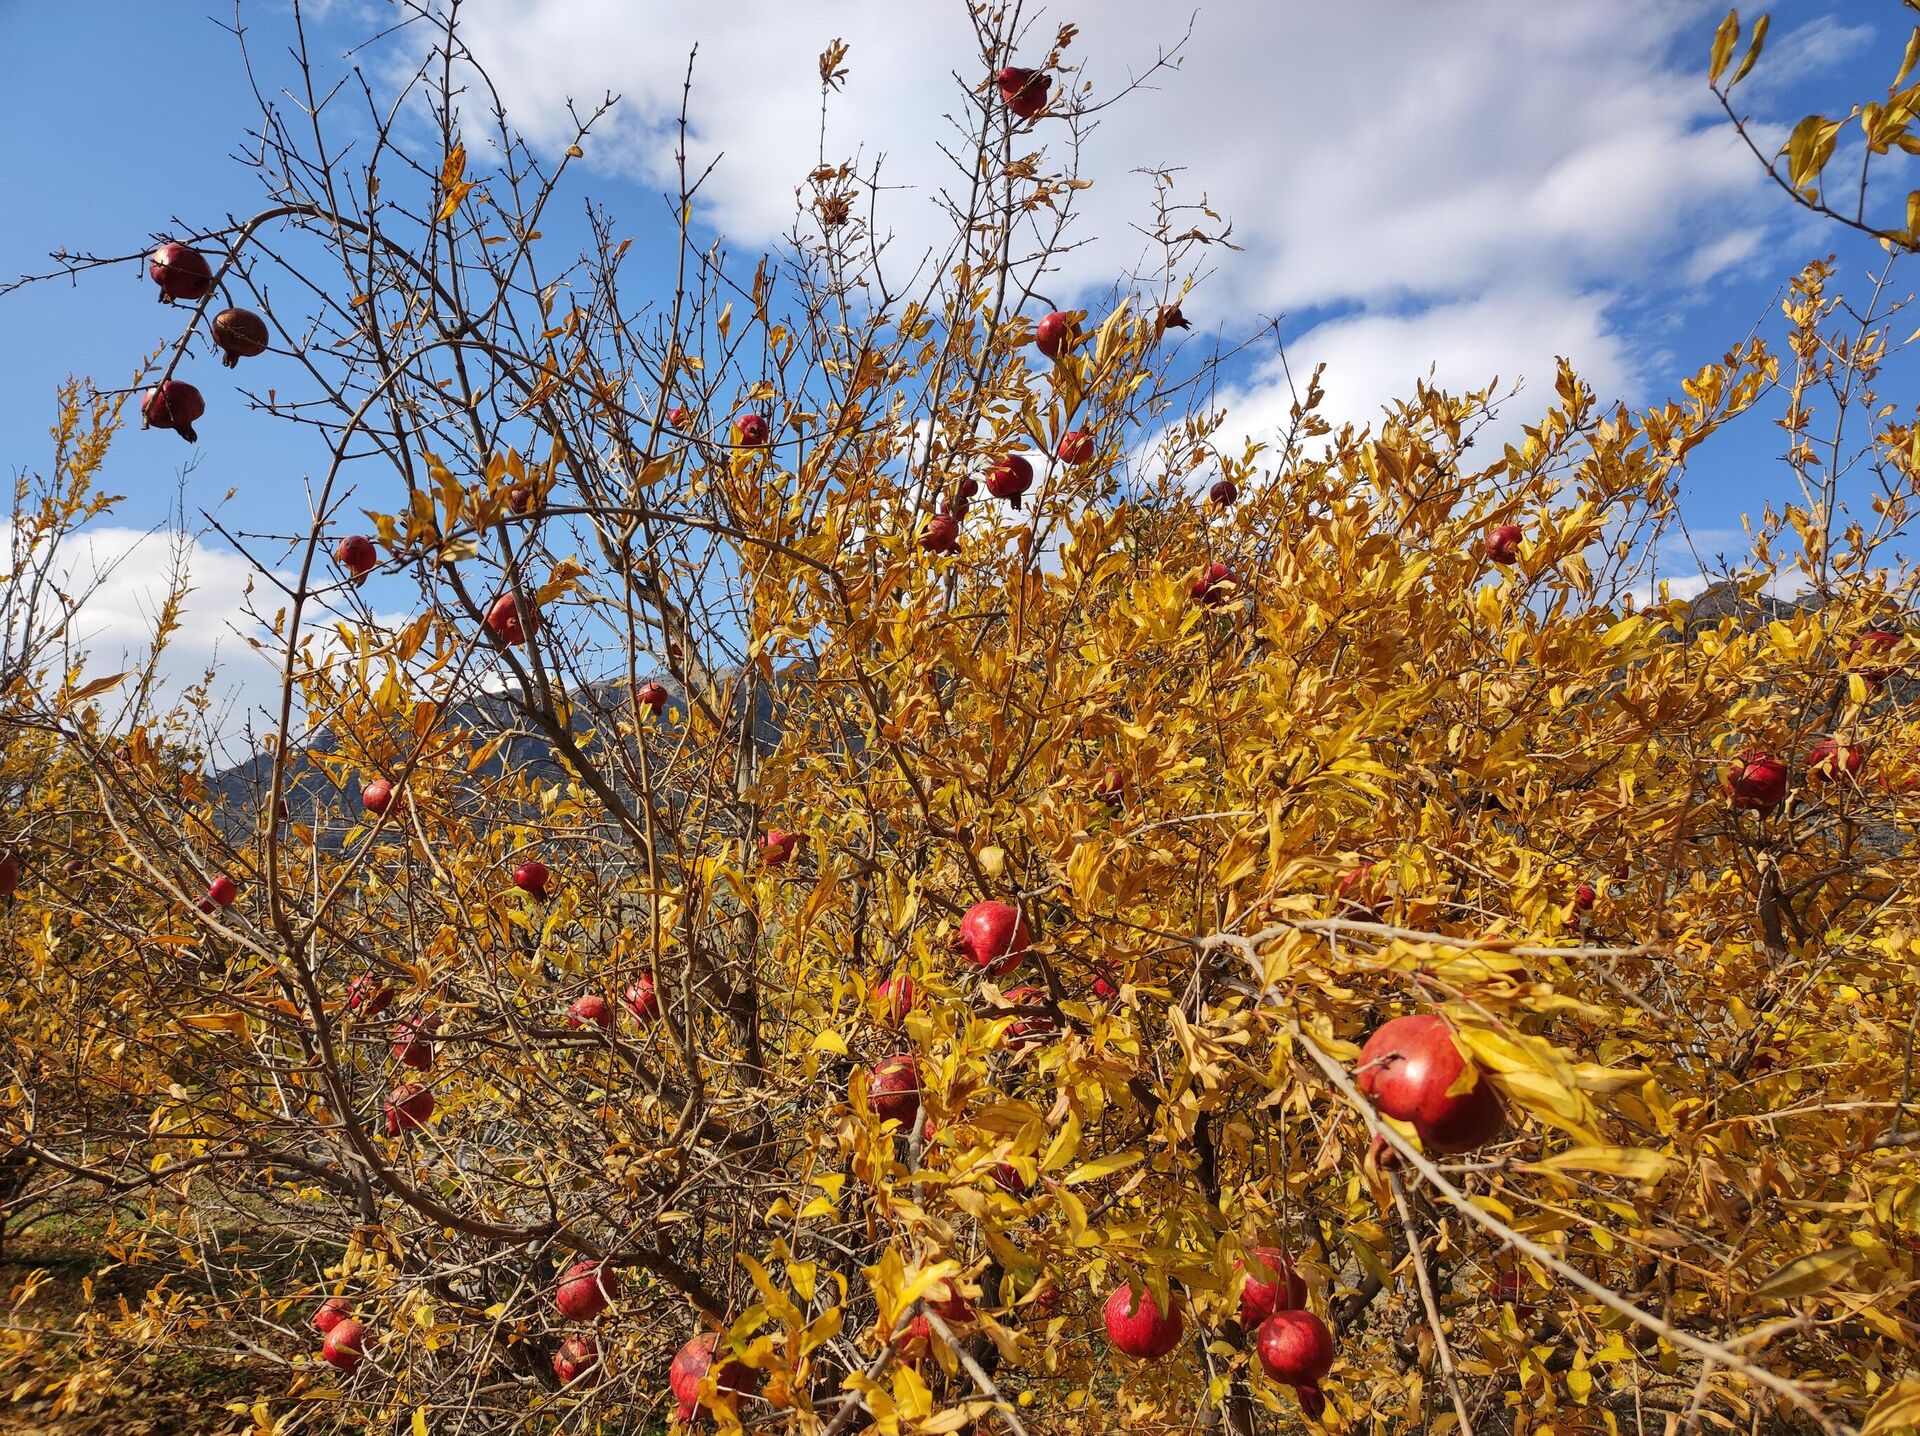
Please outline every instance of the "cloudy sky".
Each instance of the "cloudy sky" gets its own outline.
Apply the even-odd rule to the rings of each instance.
[[[1548,393],[1556,354],[1570,355],[1603,396],[1652,400],[1769,316],[1783,282],[1804,260],[1839,248],[1850,279],[1874,256],[1813,225],[1772,190],[1719,115],[1702,73],[1718,7],[1689,0],[1196,0],[1178,67],[1103,115],[1081,160],[1088,190],[1064,287],[1091,298],[1138,260],[1150,188],[1138,169],[1179,166],[1179,191],[1231,217],[1236,243],[1185,310],[1205,337],[1232,343],[1277,316],[1295,372],[1324,359],[1333,411],[1362,419],[1432,367],[1453,386],[1517,380]],[[567,102],[620,93],[618,117],[592,143],[586,185],[640,242],[665,233],[660,195],[688,52],[696,43],[695,156],[722,155],[701,220],[741,252],[784,231],[819,143],[817,53],[836,36],[850,43],[849,78],[828,119],[828,156],[885,156],[890,224],[903,255],[934,232],[930,190],[945,178],[937,145],[978,67],[960,0],[467,0],[468,38],[536,143],[564,144]],[[206,223],[255,203],[254,183],[231,158],[254,111],[227,34],[228,0],[36,6],[0,2],[0,48],[23,62],[0,95],[4,192],[32,200],[0,230],[0,276],[37,268],[51,248],[134,250],[175,216]],[[42,464],[53,383],[71,371],[112,383],[169,334],[132,268],[69,288],[53,285],[0,301],[0,373],[9,388],[0,428],[9,468]],[[222,413],[219,442],[190,451],[169,436],[129,434],[115,454],[110,485],[129,496],[113,552],[180,503],[241,527],[286,529],[304,511],[304,475],[271,428],[251,415]],[[1894,0],[1792,0],[1776,6],[1770,53],[1747,85],[1745,107],[1777,136],[1803,113],[1883,90],[1912,16]],[[1120,88],[1187,32],[1188,9],[1140,0],[1039,11],[1034,51],[1066,20],[1082,27],[1070,53],[1097,96]],[[1754,424],[1694,473],[1688,513],[1709,555],[1765,493],[1785,492],[1774,433]],[[186,662],[239,651],[229,630],[244,565],[208,559]],[[1283,405],[1273,356],[1256,353],[1235,371],[1229,397],[1237,427],[1270,433]],[[313,32],[329,62],[392,13],[383,0],[331,0]],[[247,0],[242,11],[264,51],[285,40],[282,0]],[[109,611],[130,628],[143,608],[137,592],[117,594]],[[405,39],[359,57],[377,79]],[[88,56],[86,104],[73,104],[74,55]],[[135,561],[114,582],[137,587],[150,567]]]

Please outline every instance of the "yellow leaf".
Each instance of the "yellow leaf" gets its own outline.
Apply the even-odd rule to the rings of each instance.
[[[119,684],[129,675],[125,671],[94,680],[69,695],[68,702],[78,703],[111,689]]]
[[[1535,1165],[1551,1171],[1586,1171],[1629,1178],[1647,1184],[1656,1183],[1665,1175],[1669,1160],[1664,1154],[1644,1149],[1613,1147],[1583,1147],[1571,1148],[1545,1158]]]
[[[1730,10],[1717,29],[1711,51],[1709,74],[1709,84],[1717,84],[1739,38],[1740,26],[1737,11]]]
[[[1097,1158],[1076,1168],[1063,1179],[1066,1184],[1071,1185],[1099,1179],[1130,1167],[1143,1159],[1143,1153],[1135,1150]]]
[[[1861,1254],[1859,1249],[1850,1245],[1807,1254],[1784,1265],[1772,1273],[1755,1288],[1755,1297],[1786,1299],[1814,1294],[1825,1289],[1844,1277]]]
[[[1868,1412],[1860,1430],[1860,1436],[1875,1436],[1902,1430],[1920,1428],[1920,1378],[1906,1377],[1897,1381],[1882,1393]]]
[[[427,1407],[423,1406],[417,1406],[412,1413],[411,1424],[413,1436],[430,1436],[426,1416]]]
[[[848,1049],[844,1039],[838,1032],[832,1029],[825,1029],[816,1035],[812,1045],[813,1050],[831,1053],[844,1056],[848,1054]]]

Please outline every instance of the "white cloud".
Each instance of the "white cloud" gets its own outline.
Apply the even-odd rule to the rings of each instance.
[[[1245,253],[1221,256],[1216,275],[1185,307],[1196,324],[1238,337],[1252,315],[1344,308],[1363,312],[1288,337],[1303,355],[1331,359],[1330,387],[1348,408],[1397,393],[1430,356],[1453,383],[1525,377],[1537,393],[1551,383],[1553,355],[1566,352],[1602,389],[1631,383],[1630,345],[1610,320],[1606,291],[1668,266],[1697,284],[1743,259],[1759,241],[1751,226],[1701,243],[1702,216],[1724,226],[1758,185],[1756,166],[1712,110],[1698,55],[1669,53],[1709,12],[1702,0],[1459,0],[1443,6],[1351,0],[1332,5],[1204,5],[1181,68],[1101,116],[1082,153],[1083,173],[1095,180],[1073,233],[1098,239],[1067,258],[1059,290],[1101,291],[1138,260],[1151,186],[1137,168],[1184,165],[1175,197],[1208,200],[1232,220]],[[899,269],[938,233],[932,195],[955,177],[936,147],[965,100],[953,80],[985,78],[958,0],[733,0],[725,6],[598,0],[469,0],[466,37],[535,141],[554,147],[568,139],[565,103],[620,91],[626,100],[612,129],[589,143],[589,162],[657,184],[668,179],[686,54],[697,40],[692,163],[725,152],[704,196],[707,219],[740,244],[764,243],[790,225],[795,187],[819,156],[817,53],[836,36],[851,42],[850,79],[830,107],[825,156],[884,153],[893,192],[881,211],[899,238]],[[1159,44],[1178,40],[1185,14],[1145,0],[1104,0],[1069,53],[1102,97],[1148,67]],[[1062,10],[1036,22],[1021,58],[1042,53]],[[1043,120],[1032,141],[1062,147],[1065,124]],[[1285,407],[1283,397],[1245,393],[1250,413]],[[1814,36],[1842,47],[1856,42],[1845,26]]]

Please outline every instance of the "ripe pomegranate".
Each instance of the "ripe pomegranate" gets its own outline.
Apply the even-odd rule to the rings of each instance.
[[[326,1332],[322,1347],[322,1360],[344,1374],[351,1374],[363,1360],[366,1333],[363,1325],[355,1319],[348,1317],[341,1320]]]
[[[1517,1317],[1524,1319],[1532,1315],[1534,1311],[1533,1303],[1524,1299],[1527,1291],[1527,1284],[1521,1273],[1515,1270],[1507,1270],[1499,1273],[1492,1284],[1490,1293],[1495,1301],[1501,1304],[1513,1306]]]
[[[437,1015],[397,1022],[394,1027],[391,1051],[394,1058],[405,1066],[422,1071],[430,1069],[434,1058],[433,1037],[440,1023]]]
[[[364,810],[377,815],[385,814],[391,805],[394,793],[392,782],[381,777],[363,785],[361,797]]]
[[[1150,1291],[1142,1287],[1136,1299],[1132,1287],[1123,1285],[1110,1294],[1104,1306],[1104,1323],[1109,1342],[1123,1354],[1140,1359],[1157,1359],[1168,1355],[1179,1345],[1184,1329],[1183,1302],[1177,1294],[1169,1293],[1170,1310],[1162,1311]]]
[[[657,719],[670,698],[669,692],[664,685],[656,681],[649,681],[638,689],[635,696],[637,706],[648,707],[651,711],[651,716]]]
[[[1860,674],[1869,687],[1878,687],[1886,682],[1895,668],[1875,661],[1886,659],[1899,644],[1904,636],[1900,630],[1876,622],[1862,633],[1854,644],[1849,660],[1849,666]]]
[[[700,1389],[711,1369],[722,1340],[719,1332],[705,1332],[692,1337],[679,1349],[670,1366],[669,1386],[686,1419],[698,1405]],[[719,1371],[712,1373],[716,1398],[726,1399],[753,1392],[756,1373],[742,1362],[730,1358],[723,1363]]]
[[[551,875],[546,865],[536,860],[530,859],[518,865],[512,870],[511,879],[514,885],[536,899],[544,899],[547,895],[547,890]]]
[[[12,851],[0,852],[0,895],[10,899],[16,894],[20,877],[20,860]]]
[[[1596,900],[1596,890],[1590,883],[1582,882],[1576,886],[1573,896],[1573,907],[1576,912],[1584,913],[1592,910]]]
[[[884,980],[873,991],[883,1004],[883,1021],[890,1026],[898,1026],[917,1005],[917,991],[911,976],[903,972]]]
[[[1239,1305],[1239,1323],[1245,1331],[1252,1332],[1263,1322],[1278,1311],[1304,1308],[1307,1297],[1306,1284],[1295,1270],[1287,1253],[1281,1247],[1257,1246],[1248,1251],[1249,1260],[1236,1263],[1236,1271],[1245,1270],[1247,1274]]]
[[[423,1127],[433,1114],[435,1107],[435,1100],[430,1090],[416,1083],[402,1083],[393,1088],[385,1109],[386,1134],[390,1137],[397,1136],[400,1132]]]
[[[1200,571],[1190,586],[1191,598],[1209,607],[1222,606],[1232,601],[1238,586],[1238,578],[1226,564],[1216,561],[1210,563]]]
[[[270,336],[267,324],[260,315],[246,309],[230,308],[217,314],[212,323],[213,342],[223,353],[222,363],[229,368],[237,367],[240,358],[257,356],[265,351],[269,344]]]
[[[1208,496],[1211,503],[1219,507],[1231,507],[1238,499],[1238,487],[1232,480],[1223,478],[1214,483],[1209,490]]]
[[[1013,1166],[1007,1163],[1001,1163],[996,1166],[991,1175],[994,1182],[1010,1196],[1018,1198],[1026,1194],[1031,1188],[1031,1184],[1024,1180]]]
[[[1857,779],[1863,770],[1866,759],[1865,750],[1858,746],[1830,738],[1820,740],[1808,751],[1806,763],[1809,776],[1828,781],[1842,778]]]
[[[909,1053],[901,1053],[885,1059],[870,1070],[868,1076],[868,1098],[870,1107],[883,1120],[894,1120],[904,1129],[911,1126],[919,1110],[921,1102],[920,1074],[915,1056]]]
[[[1335,1356],[1334,1340],[1330,1331],[1317,1314],[1301,1309],[1286,1309],[1275,1312],[1262,1323],[1256,1336],[1256,1350],[1262,1366],[1272,1379],[1299,1388],[1316,1388],[1331,1369]]]
[[[1033,470],[1028,460],[1018,455],[1008,455],[998,459],[985,480],[988,492],[996,497],[1007,501],[1016,511],[1022,507],[1022,495],[1030,488],[1033,481]]]
[[[668,425],[677,430],[685,430],[691,427],[694,420],[694,414],[684,406],[676,405],[669,409],[666,418]]]
[[[181,380],[167,379],[147,391],[141,403],[142,427],[174,431],[190,442],[197,442],[197,434],[193,426],[195,421],[204,415],[205,403],[200,391],[191,384]]]
[[[348,1009],[368,1018],[376,1017],[389,1006],[395,995],[394,989],[380,981],[373,973],[362,973],[350,981],[346,990],[346,1004]]]
[[[1443,1155],[1470,1151],[1498,1137],[1507,1123],[1504,1105],[1489,1081],[1461,1054],[1444,1019],[1436,1014],[1415,1014],[1392,1019],[1376,1030],[1364,1045],[1354,1081],[1360,1092],[1372,1099],[1383,1114],[1412,1125],[1426,1151]],[[1459,1094],[1449,1094],[1465,1073],[1472,1073],[1472,1086]]]
[[[1788,784],[1788,771],[1785,764],[1770,754],[1756,753],[1737,759],[1728,775],[1727,784],[1734,808],[1765,813],[1777,808],[1784,799]]]
[[[624,1004],[636,1019],[644,1021],[657,1017],[659,1012],[659,1000],[653,976],[643,972],[628,986],[623,995]]]
[[[561,1275],[555,1289],[556,1306],[563,1316],[574,1321],[592,1320],[606,1310],[611,1300],[618,1295],[619,1285],[615,1273],[597,1261],[583,1260],[572,1265]]]
[[[604,1031],[612,1028],[614,1017],[612,1007],[604,996],[597,994],[586,994],[574,1000],[568,1008],[568,1028],[580,1029],[590,1022]]]
[[[1117,974],[1105,971],[1097,971],[1091,986],[1094,995],[1103,1000],[1110,1000],[1119,994],[1120,980]]]
[[[1052,1040],[1060,1031],[1059,1021],[1050,1012],[1034,1015],[1020,1015],[1010,1022],[1006,1030],[1006,1039],[1013,1047],[1024,1047]],[[1004,994],[1006,1006],[1012,1008],[1038,1007],[1048,1004],[1048,995],[1037,986],[1023,985],[1009,990]]]
[[[922,527],[918,542],[923,551],[935,554],[951,554],[959,552],[960,523],[957,515],[947,512],[939,512],[928,517]]]
[[[1012,905],[996,901],[986,901],[975,904],[967,910],[951,943],[952,950],[964,954],[978,967],[995,977],[1006,975],[1018,967],[1028,952],[1031,938],[1027,922]]]
[[[213,289],[213,277],[208,261],[199,251],[178,242],[168,242],[155,249],[149,257],[149,275],[159,288],[159,302],[170,303],[176,300],[198,301],[206,297]]]
[[[1051,83],[1050,76],[1025,67],[1007,66],[999,71],[995,77],[1001,97],[1008,110],[1021,119],[1032,120],[1046,109]]]
[[[351,1318],[353,1313],[352,1303],[345,1298],[336,1296],[325,1301],[317,1310],[312,1320],[313,1327],[325,1335],[341,1322]]]
[[[540,625],[538,610],[530,598],[523,603],[517,603],[514,593],[504,593],[497,597],[486,614],[485,625],[502,644],[511,646],[524,644],[529,636],[539,631]]]
[[[235,881],[225,874],[219,874],[210,883],[205,902],[221,908],[228,908],[236,901],[238,889]]]
[[[377,565],[377,552],[371,537],[357,534],[343,537],[335,548],[334,555],[337,562],[345,569],[356,586],[361,585]]]
[[[770,443],[770,426],[766,417],[756,412],[739,415],[735,423],[735,439],[737,444],[746,447],[761,447]]]
[[[512,485],[507,493],[509,509],[516,515],[526,515],[534,509],[536,502],[536,490],[532,484]]]
[[[591,1332],[570,1334],[554,1353],[552,1365],[556,1378],[564,1386],[580,1381],[589,1386],[597,1383],[602,1373],[599,1369],[600,1355],[596,1340]]]
[[[1034,344],[1049,359],[1056,359],[1064,348],[1070,347],[1073,329],[1072,320],[1066,312],[1054,311],[1045,315],[1037,322],[1034,332]]]
[[[1513,524],[1502,524],[1491,530],[1487,536],[1484,545],[1486,557],[1492,562],[1499,565],[1510,565],[1516,561],[1524,534],[1521,526]]]
[[[1058,458],[1065,463],[1078,466],[1090,462],[1094,456],[1095,446],[1092,434],[1082,429],[1074,429],[1062,434],[1056,450]]]
[[[762,861],[769,866],[777,866],[786,863],[797,848],[806,843],[806,834],[771,828],[760,840],[759,849]]]
[[[1128,786],[1126,773],[1119,766],[1110,766],[1105,769],[1101,780],[1094,790],[1095,796],[1112,806],[1119,806],[1124,800]]]

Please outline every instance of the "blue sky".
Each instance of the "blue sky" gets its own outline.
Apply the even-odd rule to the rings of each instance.
[[[1781,286],[1804,260],[1837,250],[1844,282],[1862,275],[1879,251],[1798,214],[1736,147],[1703,84],[1707,43],[1723,9],[1686,0],[1459,0],[1441,7],[1391,1],[1203,0],[1180,68],[1109,115],[1087,149],[1089,245],[1070,262],[1062,292],[1103,293],[1138,255],[1144,165],[1182,164],[1181,191],[1231,215],[1238,243],[1186,309],[1203,335],[1236,338],[1278,313],[1296,369],[1325,357],[1335,410],[1361,418],[1435,360],[1453,384],[1524,376],[1535,394],[1550,391],[1552,354],[1570,352],[1604,396],[1654,400],[1776,311]],[[641,255],[666,252],[660,125],[676,104],[688,44],[697,39],[696,153],[726,152],[702,219],[747,252],[784,227],[795,183],[812,162],[818,103],[814,56],[834,36],[851,41],[850,82],[830,121],[829,151],[887,152],[902,250],[926,232],[940,110],[951,107],[949,72],[969,66],[959,0],[732,0],[726,5],[589,0],[469,0],[470,36],[535,143],[560,144],[564,99],[620,90],[621,115],[593,145],[580,187],[618,215]],[[259,185],[234,158],[257,112],[238,62],[226,0],[187,0],[168,6],[102,0],[66,7],[0,3],[0,47],[17,61],[0,97],[0,185],[16,200],[0,233],[0,277],[46,269],[49,250],[140,251],[151,233],[249,212]],[[201,444],[130,431],[115,450],[107,482],[129,498],[116,523],[129,532],[209,510],[237,529],[285,531],[304,522],[305,456],[277,426],[245,411],[230,375],[203,356],[183,371],[209,395]],[[43,465],[53,386],[70,372],[116,387],[173,329],[140,268],[130,265],[17,293],[0,302],[0,372],[12,401],[0,411],[0,447],[10,468]],[[1895,0],[1797,1],[1776,6],[1772,45],[1746,91],[1752,113],[1781,132],[1803,113],[1882,94],[1914,15]],[[1777,429],[1752,421],[1702,455],[1690,476],[1685,513],[1709,555],[1763,498],[1789,493]],[[1060,10],[1084,27],[1074,50],[1095,85],[1109,90],[1183,28],[1148,0]],[[193,552],[201,612],[181,656],[189,665],[235,649],[221,625],[233,614],[245,567],[209,536]],[[342,49],[392,16],[384,0],[338,0],[307,8],[317,52],[337,70]],[[1279,392],[1270,366],[1250,358],[1233,376],[1234,421],[1256,433],[1275,422]],[[144,561],[108,594],[98,641],[107,646],[138,629]],[[287,4],[248,0],[242,11],[269,72],[284,62]],[[376,86],[405,40],[362,55]],[[1912,369],[1897,365],[1881,389],[1904,404]],[[270,356],[238,371],[241,381],[266,386]],[[74,96],[77,58],[85,57],[85,101]]]

